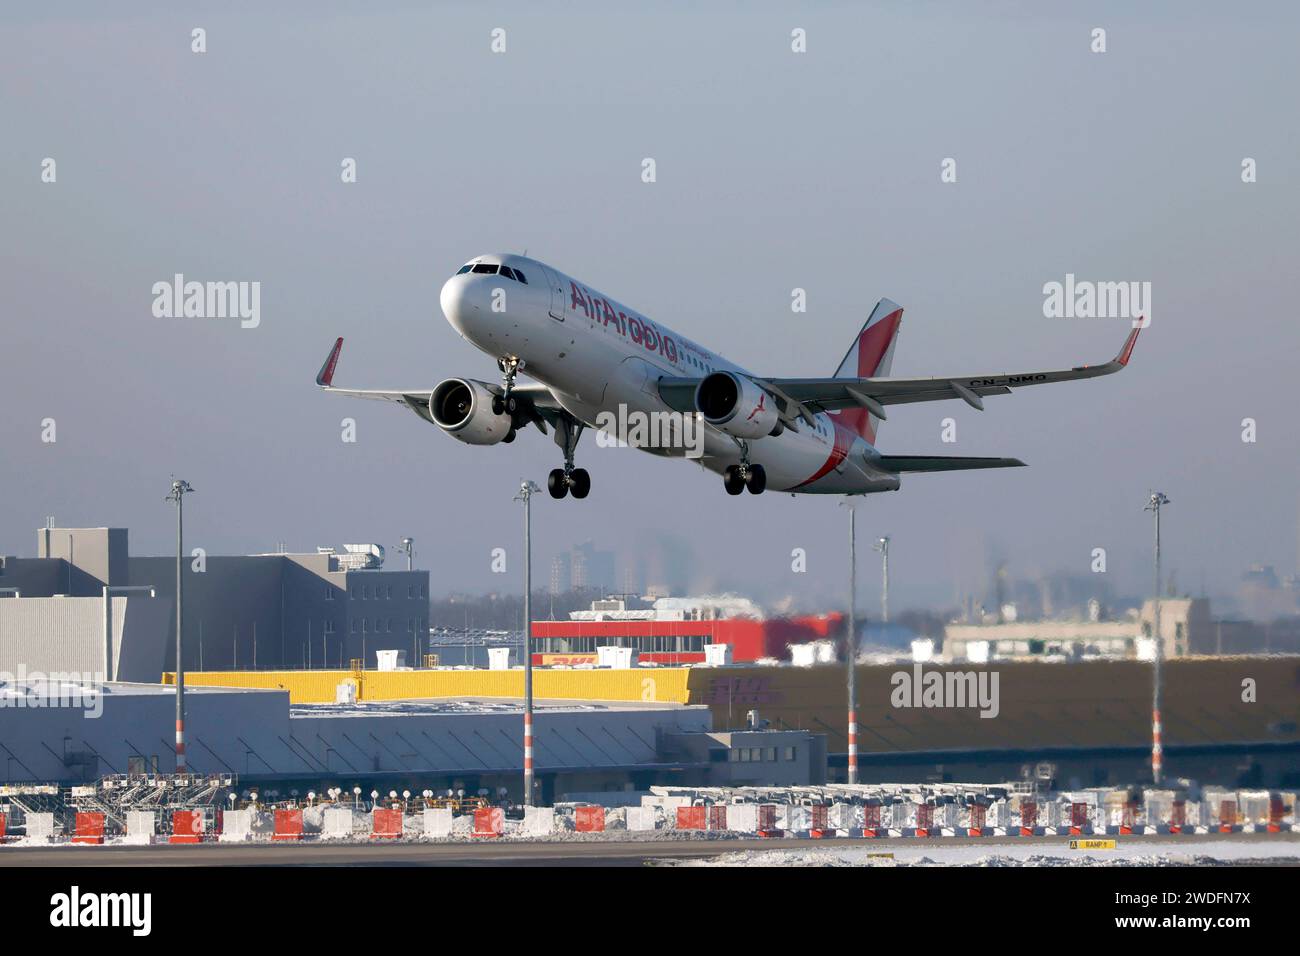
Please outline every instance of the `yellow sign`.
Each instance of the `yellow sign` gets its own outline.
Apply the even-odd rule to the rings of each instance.
[[[1080,839],[1069,841],[1069,848],[1083,850],[1114,850],[1117,846],[1117,841],[1113,839]]]

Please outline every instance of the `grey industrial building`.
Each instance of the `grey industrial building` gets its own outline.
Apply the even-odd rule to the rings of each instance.
[[[186,690],[188,770],[199,775],[234,775],[242,785],[273,783],[280,788],[323,791],[331,786],[425,789],[505,790],[519,800],[523,762],[521,705],[515,700],[427,699],[320,705],[290,705],[288,690],[195,687]],[[712,732],[712,711],[703,705],[550,700],[537,702],[534,740],[540,800],[548,803],[574,792],[644,791],[653,785],[814,784],[826,781],[825,737],[803,731]],[[169,734],[174,716],[173,688],[159,684],[82,683],[45,678],[0,681],[0,786],[32,784],[78,785],[109,775],[169,775],[176,766]]]
[[[321,548],[316,553],[189,557],[183,565],[185,588],[185,668],[191,670],[341,667],[356,659],[373,669],[380,650],[403,650],[415,660],[427,644],[429,572],[383,569],[381,548],[349,546],[343,553]],[[100,674],[110,680],[156,682],[175,665],[175,557],[131,557],[126,528],[40,528],[37,558],[0,557],[0,671],[15,675],[22,672]]]

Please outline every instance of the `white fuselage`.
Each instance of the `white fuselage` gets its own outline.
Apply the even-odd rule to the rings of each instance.
[[[526,285],[503,276],[463,272],[451,277],[441,289],[440,304],[448,321],[468,342],[497,359],[509,357],[523,360],[523,373],[547,386],[565,410],[588,426],[597,427],[600,413],[649,415],[670,411],[657,390],[660,377],[698,379],[718,370],[749,377],[748,371],[584,284],[536,260],[514,255],[485,255],[470,262],[510,266],[524,274]],[[814,414],[814,427],[801,420],[797,428],[748,442],[749,462],[765,467],[768,489],[804,493],[851,494],[897,489],[898,478],[873,466],[877,451],[859,435],[838,423],[836,413]],[[742,458],[737,440],[713,427],[705,427],[702,465],[719,473]],[[651,449],[661,454],[685,454],[685,450]]]

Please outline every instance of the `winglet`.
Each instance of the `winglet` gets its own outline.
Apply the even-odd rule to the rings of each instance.
[[[325,362],[322,366],[316,378],[316,385],[323,387],[331,387],[334,374],[338,361],[343,343],[343,337],[338,337]]]
[[[1145,324],[1140,324],[1134,326],[1120,352],[1116,357],[1115,362],[1122,367],[1127,366],[1139,334]]]

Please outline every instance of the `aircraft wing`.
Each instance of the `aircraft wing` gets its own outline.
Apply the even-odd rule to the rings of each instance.
[[[1100,365],[1082,365],[1070,369],[1011,373],[999,373],[921,378],[753,378],[755,383],[771,392],[784,405],[782,417],[789,425],[796,415],[809,419],[805,412],[862,406],[884,420],[884,405],[956,399],[960,398],[975,408],[983,410],[982,396],[1005,394],[1024,386],[1090,378],[1118,372],[1128,364],[1141,327],[1134,327],[1115,359]],[[694,390],[701,378],[665,378],[660,380],[659,390],[666,403],[680,411],[694,411]]]
[[[410,389],[355,389],[343,388],[333,385],[333,378],[341,352],[343,338],[339,336],[316,377],[316,385],[329,392],[364,399],[388,401],[406,406],[426,420],[432,421],[429,404],[433,386]],[[563,410],[550,389],[540,383],[518,383],[513,387],[512,394],[525,398],[543,418],[551,418]],[[499,390],[496,386],[488,387]]]

